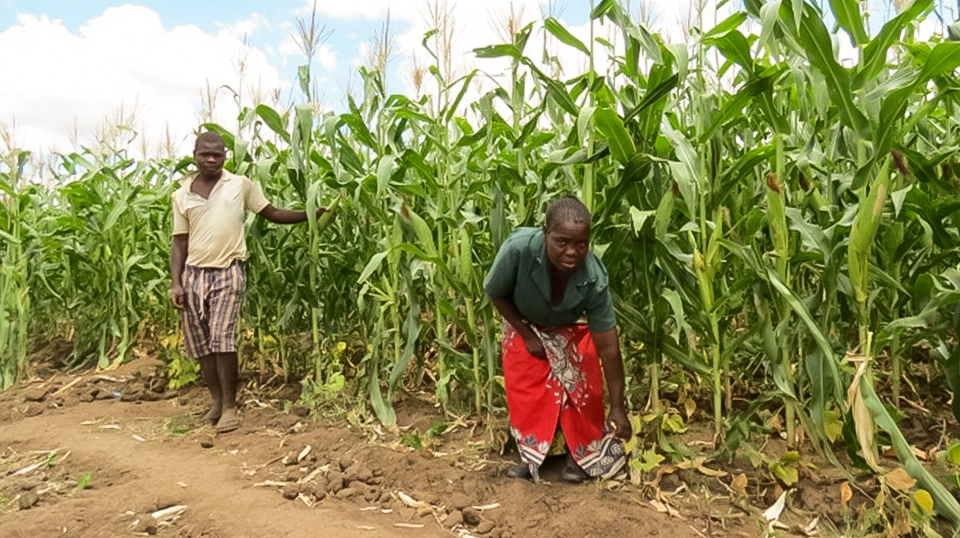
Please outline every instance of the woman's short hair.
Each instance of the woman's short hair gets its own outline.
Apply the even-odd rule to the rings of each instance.
[[[546,213],[546,228],[550,228],[562,222],[571,222],[579,224],[585,224],[589,226],[591,222],[591,216],[589,211],[585,205],[575,196],[570,193],[552,202]]]

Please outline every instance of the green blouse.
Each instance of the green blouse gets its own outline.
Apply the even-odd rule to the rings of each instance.
[[[575,324],[585,317],[592,332],[604,332],[616,327],[616,321],[606,268],[592,252],[588,253],[585,264],[570,279],[561,304],[553,305],[551,301],[550,281],[548,269],[549,264],[541,228],[522,227],[515,230],[502,245],[484,282],[484,291],[491,297],[512,297],[521,315],[533,325],[541,327],[561,327]]]

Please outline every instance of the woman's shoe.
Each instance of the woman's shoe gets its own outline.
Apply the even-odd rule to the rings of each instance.
[[[511,478],[522,479],[528,479],[532,478],[532,476],[529,465],[525,463],[520,463],[510,468],[507,472],[507,476]]]
[[[568,463],[561,472],[560,477],[562,481],[570,483],[581,483],[587,480],[588,476],[586,472],[575,463],[572,465]]]

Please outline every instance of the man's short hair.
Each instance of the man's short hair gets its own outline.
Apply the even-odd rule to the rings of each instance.
[[[223,139],[221,135],[215,132],[210,131],[206,131],[197,136],[195,143],[195,149],[199,147],[201,143],[206,144],[217,144],[225,148],[225,144]]]

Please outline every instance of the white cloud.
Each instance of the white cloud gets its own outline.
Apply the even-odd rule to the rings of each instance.
[[[315,61],[324,69],[328,71],[334,70],[338,66],[337,56],[332,46],[328,44],[324,44],[319,47]]]
[[[284,66],[292,62],[298,65],[302,65],[305,61],[304,52],[297,40],[293,35],[289,35],[277,45],[277,52],[283,56]],[[315,54],[314,60],[324,71],[332,71],[336,69],[338,64],[337,52],[331,44],[325,43],[318,47]]]
[[[299,12],[303,14],[309,14],[313,9],[315,3],[318,15],[340,20],[353,20],[362,19],[375,21],[384,18],[388,10],[393,14],[410,12],[410,8],[416,9],[424,0],[354,0],[350,1],[306,0],[305,5]]]
[[[263,15],[259,13],[253,13],[247,19],[225,26],[225,29],[235,36],[241,39],[245,37],[251,36],[261,30],[271,27],[270,21]]]
[[[160,139],[167,126],[176,142],[183,143],[198,125],[203,103],[200,92],[213,87],[215,120],[230,128],[238,115],[233,91],[242,96],[246,105],[256,98],[268,95],[281,87],[280,76],[261,50],[244,45],[232,29],[223,28],[214,36],[191,24],[165,29],[157,13],[145,7],[126,5],[109,8],[72,34],[60,20],[25,14],[19,16],[17,24],[0,33],[0,72],[8,73],[0,87],[0,122],[17,125],[18,142],[26,149],[41,151],[74,149],[68,134],[76,128],[81,143],[89,143],[98,129],[122,107],[129,116],[131,109],[137,109],[135,128],[141,137]]]
[[[303,55],[302,49],[293,35],[289,35],[277,45],[277,50],[281,55],[289,57],[290,56]]]

